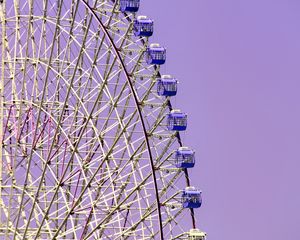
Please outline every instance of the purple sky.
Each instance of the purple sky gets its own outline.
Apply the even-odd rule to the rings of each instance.
[[[299,189],[300,177],[300,96],[299,92],[300,84],[300,0],[295,0],[157,0],[142,0],[141,14],[146,14],[155,20],[155,34],[151,41],[163,43],[168,49],[167,64],[162,67],[162,73],[174,74],[181,81],[178,95],[173,101],[173,105],[189,114],[189,130],[183,134],[184,142],[197,151],[197,165],[191,173],[192,182],[203,190],[204,203],[201,209],[197,210],[198,226],[208,232],[210,240],[246,240],[261,239],[267,240],[300,239],[300,193]]]

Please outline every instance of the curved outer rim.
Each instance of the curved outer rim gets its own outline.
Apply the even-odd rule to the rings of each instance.
[[[135,91],[128,72],[124,63],[116,46],[108,32],[106,28],[92,8],[85,0],[80,0],[87,8],[95,18],[99,24],[101,28],[107,37],[112,46],[115,53],[121,64],[121,65],[126,77],[126,79],[130,87],[131,91],[133,95],[136,106],[142,126],[144,135],[146,142],[147,147],[150,160],[153,179],[155,189],[157,206],[160,234],[160,239],[162,240],[164,239],[163,234],[162,219],[160,205],[158,187],[156,179],[155,168],[154,164],[148,136],[146,129],[145,123],[143,118],[141,109],[138,100],[138,98]]]

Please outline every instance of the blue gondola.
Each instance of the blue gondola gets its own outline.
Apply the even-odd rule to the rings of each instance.
[[[153,35],[153,20],[145,16],[138,16],[137,19],[134,20],[134,35],[137,36],[145,37],[149,37]]]
[[[187,126],[187,114],[183,113],[179,110],[173,110],[168,114],[167,121],[167,126],[169,131],[182,131],[186,130]]]
[[[187,187],[183,192],[182,196],[182,200],[183,208],[197,208],[201,207],[202,203],[202,195],[201,197],[202,192],[198,190],[194,187]]]
[[[187,147],[181,147],[176,151],[175,156],[175,161],[176,167],[181,168],[193,168],[195,164],[195,152]]]
[[[160,79],[159,77],[157,80],[157,91],[158,95],[163,96],[175,96],[177,93],[177,86],[178,82],[176,79],[169,75],[162,75]]]
[[[120,11],[123,12],[137,12],[139,9],[140,4],[140,0],[120,0]]]
[[[161,65],[165,63],[166,59],[166,50],[165,48],[160,46],[159,44],[155,43],[154,44],[150,44],[150,45],[147,49],[146,56],[146,60],[148,64],[150,64]]]

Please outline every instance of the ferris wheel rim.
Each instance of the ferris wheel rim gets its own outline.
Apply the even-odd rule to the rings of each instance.
[[[102,22],[90,6],[85,0],[80,0],[88,9],[94,17],[95,17],[101,28],[104,32],[113,47],[115,53],[119,60],[121,64],[126,77],[126,79],[130,87],[136,106],[142,126],[143,130],[144,137],[146,142],[150,163],[151,164],[152,176],[155,188],[156,196],[156,201],[158,214],[159,222],[160,233],[160,237],[162,240],[164,239],[163,234],[162,220],[161,213],[160,205],[159,194],[156,178],[155,169],[150,145],[148,135],[146,129],[144,120],[140,107],[137,96],[130,79],[129,74],[126,67],[113,40],[112,40],[110,35]],[[117,1],[115,1],[114,4],[113,10],[115,9],[117,5]]]
[[[190,210],[191,212],[192,223],[194,230],[196,227],[196,221],[194,211],[195,210],[191,208]],[[186,182],[187,186],[189,186],[191,185],[190,182],[188,169],[184,169],[185,179],[186,177]],[[177,140],[181,148],[183,145],[179,131],[178,133],[177,131],[176,136]],[[167,104],[170,111],[170,113],[173,109],[172,104],[170,98],[167,99]],[[122,13],[126,16],[126,18],[130,24],[132,22],[132,18],[131,20],[130,17],[126,12]],[[157,72],[157,76],[160,77],[162,76],[159,70],[158,69],[157,65],[154,65],[154,68]],[[140,37],[143,44],[145,44],[144,38]],[[112,1],[113,3],[117,3],[117,0],[109,0]],[[84,1],[86,0],[82,0],[80,1]],[[130,79],[129,80],[130,82]]]

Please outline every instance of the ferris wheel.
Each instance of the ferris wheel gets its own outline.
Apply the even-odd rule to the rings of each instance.
[[[205,240],[206,234],[198,229],[193,211],[202,204],[201,191],[191,185],[187,171],[195,165],[195,150],[183,145],[179,132],[187,129],[187,113],[172,108],[170,99],[177,94],[177,79],[170,75],[160,73],[160,66],[166,62],[166,48],[151,42],[154,21],[146,16],[137,16],[140,0],[1,0],[0,5],[1,36],[0,123],[0,239],[192,239]]]

